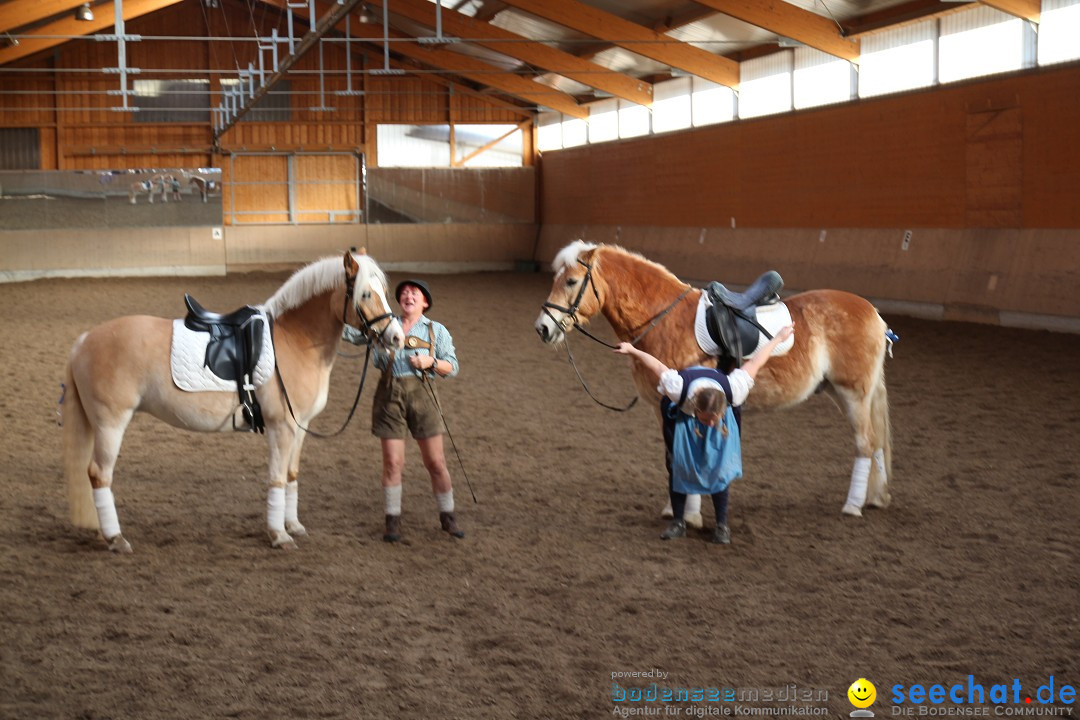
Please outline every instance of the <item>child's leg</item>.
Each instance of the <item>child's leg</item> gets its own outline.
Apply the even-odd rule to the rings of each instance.
[[[713,502],[717,526],[723,525],[727,525],[727,513],[730,487],[711,496]]]
[[[730,531],[727,524],[727,515],[730,487],[724,490],[713,494],[712,497],[716,519],[716,526],[710,541],[717,544],[731,544]]]

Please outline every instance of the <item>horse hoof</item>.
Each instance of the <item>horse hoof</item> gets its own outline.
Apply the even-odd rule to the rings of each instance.
[[[294,550],[298,548],[293,538],[288,533],[277,531],[269,531],[271,542],[271,546],[274,548],[286,550]]]
[[[108,550],[120,554],[132,554],[133,552],[131,545],[120,534],[108,540]]]
[[[673,511],[669,502],[664,508],[661,513],[661,519],[674,519]]]
[[[704,526],[702,517],[700,513],[685,513],[684,518],[685,522],[688,527],[698,530],[702,529]]]
[[[862,512],[861,508],[852,504],[845,504],[842,510],[843,514],[855,517],[862,517]]]
[[[297,522],[295,523],[286,523],[286,530],[290,535],[304,537],[308,534],[305,527]]]
[[[886,494],[883,498],[875,498],[868,501],[868,505],[874,508],[883,509],[888,507],[891,501],[891,495]]]

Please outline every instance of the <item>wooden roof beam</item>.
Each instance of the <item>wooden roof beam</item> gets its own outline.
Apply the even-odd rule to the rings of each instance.
[[[793,40],[831,55],[856,63],[860,54],[860,44],[858,40],[845,37],[840,26],[830,19],[780,0],[695,0],[695,2],[740,20]]]
[[[737,89],[739,81],[739,65],[733,61],[674,39],[659,32],[574,0],[503,0],[509,5],[552,22],[604,40],[627,50],[720,84]]]
[[[1041,18],[1041,4],[1040,0],[981,0],[982,4],[992,7],[1006,13],[1035,23],[1039,23]]]
[[[473,43],[546,70],[572,79],[583,84],[640,105],[651,106],[653,89],[651,84],[502,29],[444,8],[442,15],[443,32],[465,38]],[[435,27],[435,7],[427,0],[392,0],[389,4],[390,11],[431,27]],[[368,0],[368,5],[380,7],[385,0]]]
[[[9,32],[13,29],[32,24],[46,18],[73,10],[83,4],[87,0],[39,0],[34,3],[9,3],[0,5],[0,32]]]
[[[113,27],[115,16],[114,4],[94,6],[95,19],[91,21],[78,21],[72,16],[50,23],[25,34],[17,46],[8,47],[0,50],[0,65],[46,50],[71,41],[63,38],[47,37],[36,39],[32,36],[62,36],[89,35],[101,30]],[[125,23],[141,16],[178,3],[183,0],[123,0],[122,13]],[[9,3],[9,5],[24,5],[24,3]]]

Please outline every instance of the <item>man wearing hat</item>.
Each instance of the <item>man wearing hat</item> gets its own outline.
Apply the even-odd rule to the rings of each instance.
[[[452,337],[442,324],[427,318],[424,314],[434,303],[428,284],[421,280],[407,279],[398,284],[395,293],[401,312],[400,320],[406,335],[404,349],[393,355],[379,347],[373,347],[374,365],[383,372],[373,401],[372,433],[380,438],[383,458],[382,483],[385,499],[385,542],[398,542],[401,538],[402,473],[404,468],[406,436],[410,433],[419,446],[425,467],[428,471],[438,507],[441,528],[455,539],[465,537],[456,522],[451,478],[447,468],[443,442],[444,424],[436,401],[434,379],[456,376],[459,368]]]

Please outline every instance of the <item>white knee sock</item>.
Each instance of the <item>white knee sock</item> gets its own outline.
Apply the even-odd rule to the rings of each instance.
[[[859,457],[855,459],[851,479],[851,483],[847,499],[845,504],[861,509],[865,504],[867,493],[868,480],[871,466],[871,459]]]
[[[286,484],[285,493],[285,513],[284,517],[286,522],[294,523],[298,523],[298,482],[291,482]]]
[[[102,536],[108,540],[120,535],[121,532],[111,487],[93,489],[93,498],[98,514]]]
[[[285,493],[285,487],[272,487],[268,488],[267,505],[267,525],[269,530],[284,532],[285,508],[286,504]]]
[[[455,505],[454,504],[453,491],[451,490],[444,493],[435,493],[435,496],[439,511],[450,513],[454,512]]]
[[[401,512],[402,484],[392,486],[384,487],[385,509],[385,514],[400,516]]]

